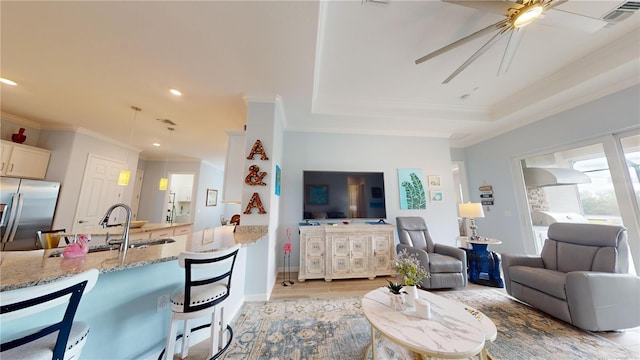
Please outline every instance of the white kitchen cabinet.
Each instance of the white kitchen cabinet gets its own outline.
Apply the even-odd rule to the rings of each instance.
[[[221,202],[226,203],[241,203],[242,199],[242,191],[244,182],[245,162],[245,132],[233,131],[227,131],[228,138],[227,151],[225,163],[224,176]]]
[[[174,229],[172,228],[164,228],[166,229],[161,229],[155,230],[150,232],[150,239],[158,239],[170,237],[174,235]]]
[[[137,233],[130,233],[129,235],[129,239],[132,241],[146,240],[150,239],[150,232],[141,232]]]
[[[394,248],[393,225],[365,225],[352,224],[348,225],[300,226],[300,258],[299,281],[315,278],[323,278],[327,281],[344,278],[368,278],[372,279],[376,276],[392,275],[391,260],[395,253]]]
[[[44,179],[46,174],[51,152],[48,150],[26,145],[18,144],[6,141],[1,141],[1,150],[0,176],[6,176],[36,179]]]
[[[174,228],[174,234],[175,236],[188,234],[193,232],[193,227],[192,225],[188,225],[186,226],[178,226]]]
[[[191,202],[192,188],[191,186],[180,186],[177,191],[176,194],[176,201],[181,202]]]

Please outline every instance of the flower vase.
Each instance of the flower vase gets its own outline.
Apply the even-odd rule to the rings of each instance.
[[[406,298],[406,302],[407,306],[411,307],[415,307],[415,301],[418,297],[418,290],[416,285],[412,285],[414,286],[405,286],[403,290],[407,293]]]
[[[406,309],[405,304],[405,294],[397,294],[389,293],[390,305],[392,307],[396,310],[398,311],[402,311]]]

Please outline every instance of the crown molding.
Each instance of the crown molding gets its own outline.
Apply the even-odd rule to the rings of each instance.
[[[4,112],[0,112],[0,115],[3,120],[5,119],[13,122],[33,128],[37,129],[41,129],[41,124],[31,120],[26,119],[22,117],[12,114]]]

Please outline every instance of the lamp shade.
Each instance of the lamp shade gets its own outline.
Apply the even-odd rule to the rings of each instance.
[[[118,185],[125,186],[129,184],[131,172],[128,170],[121,170],[119,174],[118,183]]]
[[[159,190],[167,190],[168,186],[168,178],[161,178],[159,182]]]
[[[459,204],[458,211],[459,216],[465,218],[477,218],[484,217],[484,213],[483,208],[481,203],[463,203]]]

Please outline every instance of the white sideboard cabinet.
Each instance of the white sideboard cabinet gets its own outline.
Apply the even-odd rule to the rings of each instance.
[[[0,175],[5,176],[36,179],[45,179],[51,152],[48,150],[26,145],[18,144],[3,140],[1,143],[0,154],[1,158],[0,165]]]
[[[395,255],[394,226],[389,224],[383,225],[350,224],[346,225],[332,225],[300,226],[300,266],[298,279],[302,282],[308,279],[323,278],[327,281],[344,278],[367,278],[372,279],[378,276],[389,275],[393,274],[391,262]]]

